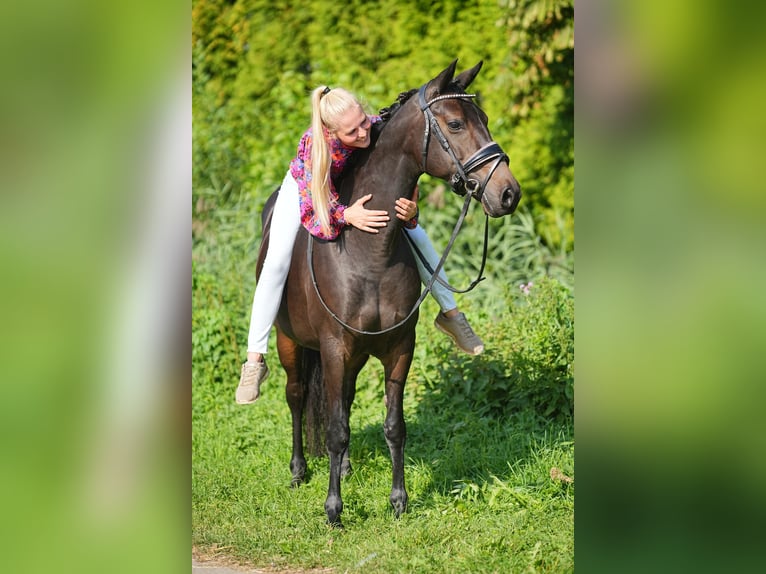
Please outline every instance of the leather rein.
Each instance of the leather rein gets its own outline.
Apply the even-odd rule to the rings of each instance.
[[[456,168],[455,172],[449,180],[453,191],[466,199],[447,246],[435,270],[431,269],[424,256],[411,240],[403,228],[404,235],[425,268],[431,273],[431,277],[412,309],[403,319],[388,328],[377,331],[360,330],[346,323],[328,307],[318,288],[313,262],[313,237],[310,233],[307,245],[307,262],[313,287],[320,302],[326,311],[343,327],[355,333],[366,335],[378,335],[387,333],[404,325],[420,307],[436,281],[452,292],[463,293],[470,291],[482,280],[487,256],[488,232],[488,217],[485,213],[484,243],[481,266],[477,277],[466,289],[460,290],[452,287],[438,276],[452,247],[466,216],[472,197],[481,202],[487,184],[501,162],[509,163],[509,158],[498,144],[493,141],[479,149],[463,164],[457,157],[431,110],[433,103],[448,99],[466,99],[475,98],[477,94],[447,94],[434,97],[430,100],[425,99],[425,85],[419,89],[418,95],[420,108],[424,115],[425,123],[422,153],[422,171],[426,172],[427,157],[431,134],[433,133],[443,149],[451,158]],[[467,177],[471,172],[493,160],[495,161],[483,182]]]

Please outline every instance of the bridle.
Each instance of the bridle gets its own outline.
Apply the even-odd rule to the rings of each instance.
[[[481,266],[476,279],[465,289],[456,289],[443,280],[438,275],[455,240],[465,217],[472,197],[481,202],[488,182],[502,161],[509,165],[509,157],[496,142],[492,141],[473,153],[464,164],[459,160],[442,130],[431,109],[434,103],[449,99],[474,99],[477,94],[457,93],[439,95],[427,101],[425,94],[426,85],[422,85],[418,92],[419,106],[424,115],[424,131],[422,153],[422,170],[426,173],[428,150],[432,131],[442,148],[451,158],[457,170],[449,179],[453,191],[460,196],[468,195],[445,251],[435,270],[431,268],[425,257],[405,232],[405,236],[416,255],[432,277],[427,287],[428,291],[432,287],[434,279],[451,292],[464,293],[471,291],[482,279],[487,257],[488,239],[488,217],[485,213],[484,241]],[[469,178],[467,174],[494,160],[493,164],[482,182]]]
[[[406,323],[419,308],[436,281],[452,292],[463,293],[470,291],[482,280],[487,256],[488,234],[488,216],[485,215],[484,241],[481,267],[477,277],[467,288],[460,290],[451,286],[438,276],[452,247],[464,220],[472,198],[481,202],[487,184],[502,160],[509,164],[509,157],[496,142],[492,141],[473,153],[464,164],[458,159],[430,108],[434,103],[448,99],[466,99],[475,98],[477,94],[444,94],[426,101],[424,84],[419,90],[418,95],[420,108],[424,115],[425,124],[422,153],[422,171],[426,172],[428,149],[432,131],[445,152],[450,156],[457,170],[450,178],[452,190],[461,197],[468,194],[447,246],[436,268],[432,269],[420,251],[403,228],[404,235],[418,257],[431,275],[430,279],[410,312],[401,320],[388,328],[378,331],[361,330],[349,325],[328,307],[319,290],[313,265],[313,236],[308,233],[307,252],[307,263],[315,293],[323,307],[341,326],[355,333],[366,335],[380,335],[398,328]],[[493,160],[494,162],[483,182],[469,178],[468,174]]]
[[[432,105],[437,102],[449,99],[468,99],[475,98],[476,94],[461,94],[457,93],[440,95],[426,101],[425,85],[419,89],[418,96],[420,108],[424,115],[425,122],[422,153],[422,170],[427,173],[427,155],[432,131],[443,149],[451,158],[456,168],[456,172],[451,176],[450,181],[453,191],[462,197],[469,192],[476,200],[481,201],[487,184],[502,160],[509,164],[509,157],[496,142],[492,141],[475,152],[464,164],[459,160],[442,130],[431,109]],[[468,174],[493,160],[495,161],[482,183],[477,180],[469,178]]]

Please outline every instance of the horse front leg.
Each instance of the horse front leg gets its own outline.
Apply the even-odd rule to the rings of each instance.
[[[408,500],[408,495],[405,488],[404,467],[404,449],[406,441],[406,425],[403,413],[403,399],[405,383],[412,360],[412,350],[397,356],[384,364],[386,376],[386,401],[387,413],[384,425],[384,432],[391,456],[392,466],[392,487],[389,499],[397,518],[406,511]]]
[[[287,381],[285,389],[286,399],[291,412],[292,426],[292,454],[290,462],[290,467],[292,478],[291,487],[296,487],[304,482],[307,465],[304,453],[303,443],[302,422],[305,390],[300,367],[303,349],[279,331],[277,339],[277,346],[281,363],[287,375]]]
[[[347,367],[347,375],[348,383],[346,386],[346,398],[345,403],[348,419],[350,422],[350,409],[355,397],[356,385],[356,379],[359,372],[366,362],[370,355],[365,355],[360,358],[360,364]],[[341,472],[341,478],[344,478],[352,473],[353,470],[350,459],[350,446],[348,446],[344,452],[342,457]]]
[[[345,364],[336,359],[326,358],[323,353],[323,363],[328,366],[324,373],[325,379],[324,383],[327,400],[327,432],[326,441],[329,458],[329,484],[325,507],[328,523],[337,528],[344,528],[340,518],[343,508],[341,493],[341,478],[351,470],[349,455],[350,431],[349,423],[350,411],[355,393],[356,377],[369,356],[358,356]],[[344,353],[347,358],[352,353]]]
[[[331,397],[329,392],[327,406],[328,410],[327,431],[326,441],[329,459],[329,481],[327,497],[324,505],[327,517],[327,521],[332,527],[343,528],[340,518],[343,508],[341,493],[341,482],[344,455],[348,450],[350,430],[349,430],[348,417],[342,403],[342,397],[338,396]],[[327,386],[325,391],[330,391]]]

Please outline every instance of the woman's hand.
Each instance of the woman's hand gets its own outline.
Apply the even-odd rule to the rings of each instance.
[[[406,222],[414,218],[417,214],[418,210],[416,202],[403,198],[396,199],[395,209],[397,218],[398,218]]]
[[[364,208],[364,204],[372,198],[372,194],[367,194],[359,199],[353,204],[345,209],[344,214],[346,222],[354,227],[366,232],[375,233],[380,232],[375,228],[385,227],[390,218],[387,211],[381,210],[369,210]]]
[[[396,210],[396,217],[406,222],[416,217],[418,211],[417,204],[419,189],[416,184],[413,194],[413,199],[409,200],[405,198],[400,198],[396,200],[395,210]]]

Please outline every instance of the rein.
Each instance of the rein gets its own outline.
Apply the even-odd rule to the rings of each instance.
[[[343,327],[353,332],[364,335],[378,335],[387,333],[404,325],[420,307],[436,281],[452,292],[465,293],[471,290],[482,280],[488,251],[488,217],[485,213],[484,243],[481,266],[477,278],[464,290],[455,289],[438,276],[443,266],[463,223],[472,198],[481,202],[487,184],[501,162],[509,163],[509,158],[495,141],[484,146],[468,158],[465,164],[461,163],[449,143],[430,108],[434,103],[448,99],[466,99],[475,98],[477,94],[447,94],[434,97],[429,101],[425,100],[425,85],[418,90],[419,103],[425,122],[422,153],[422,171],[426,172],[428,149],[432,131],[443,149],[451,158],[457,170],[450,180],[453,191],[466,199],[447,246],[435,270],[431,270],[423,255],[410,239],[405,230],[403,232],[408,242],[427,270],[431,273],[431,277],[412,309],[402,320],[385,329],[377,331],[360,330],[348,324],[329,308],[319,290],[313,264],[313,236],[309,233],[307,245],[307,262],[313,287],[320,302],[326,311]],[[476,179],[470,179],[467,174],[493,160],[495,161],[483,182],[479,183]]]
[[[344,322],[336,313],[331,310],[320,293],[313,264],[313,249],[314,239],[312,235],[308,233],[307,252],[307,263],[313,287],[320,302],[326,311],[343,327],[358,334],[369,335],[379,335],[387,333],[400,327],[406,323],[419,308],[437,280],[451,290],[457,292],[468,292],[485,277],[482,277],[487,250],[486,249],[487,229],[485,225],[485,246],[480,275],[466,291],[457,291],[440,279],[437,275],[441,270],[452,247],[466,216],[472,198],[469,194],[466,199],[447,246],[428,283],[422,291],[420,296],[408,314],[401,320],[388,328],[377,331],[360,330]],[[410,241],[405,231],[402,231],[410,244],[414,246]],[[417,250],[418,256],[422,259],[422,254]]]
[[[428,262],[423,254],[410,237],[405,228],[403,232],[409,244],[426,270],[434,277],[436,277],[436,281],[453,293],[467,293],[474,289],[478,283],[486,278],[483,275],[487,258],[488,250],[488,217],[485,213],[484,239],[481,265],[477,277],[464,289],[459,289],[454,287],[437,275]],[[443,257],[446,259],[446,255],[451,249],[457,234],[457,227],[456,227]],[[464,213],[461,213],[461,217],[464,217]],[[465,202],[470,204],[470,201]]]

